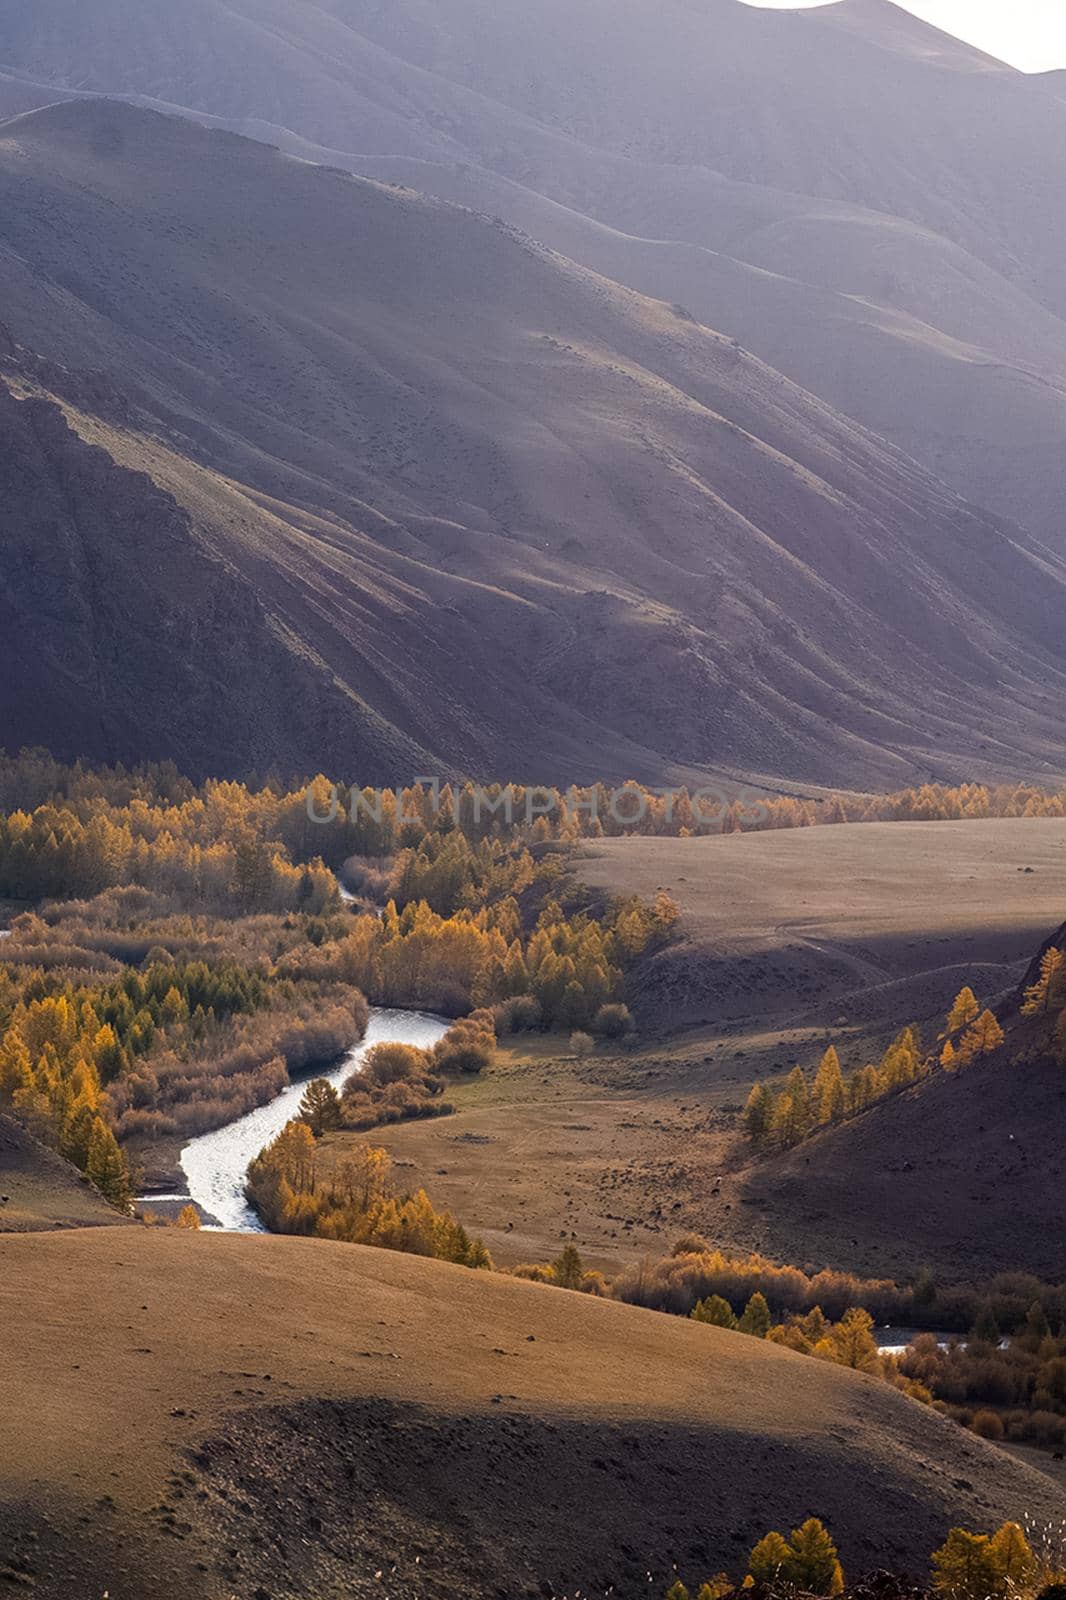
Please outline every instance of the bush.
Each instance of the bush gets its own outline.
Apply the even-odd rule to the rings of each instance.
[[[584,1059],[592,1053],[595,1048],[595,1041],[589,1033],[579,1030],[571,1033],[570,1042],[570,1048],[573,1055],[580,1059]]]
[[[346,1096],[349,1087],[355,1089],[366,1084],[372,1088],[382,1088],[393,1083],[417,1081],[426,1078],[430,1069],[430,1058],[427,1052],[417,1047],[397,1042],[385,1042],[372,1047],[366,1054],[361,1071],[350,1079],[345,1088]]]
[[[520,995],[505,1001],[496,1006],[493,1013],[497,1035],[512,1034],[539,1030],[543,1025],[543,1010],[538,1000],[530,995]]]
[[[1004,1437],[1005,1431],[1003,1422],[1000,1416],[995,1412],[985,1409],[977,1412],[973,1417],[971,1424],[971,1431],[981,1438],[992,1441],[1001,1441]]]
[[[591,1025],[593,1033],[604,1039],[619,1040],[631,1032],[633,1027],[632,1017],[628,1007],[621,1003],[611,1003],[600,1006]]]
[[[479,1010],[454,1025],[434,1047],[431,1054],[434,1067],[440,1072],[451,1075],[464,1074],[477,1074],[493,1065],[496,1054],[496,1027],[494,1014],[487,1010]]]

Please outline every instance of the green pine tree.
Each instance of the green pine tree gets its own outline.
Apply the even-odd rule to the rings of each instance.
[[[109,1202],[118,1210],[129,1211],[133,1203],[128,1166],[114,1135],[101,1118],[97,1117],[93,1123],[88,1148],[87,1175]]]

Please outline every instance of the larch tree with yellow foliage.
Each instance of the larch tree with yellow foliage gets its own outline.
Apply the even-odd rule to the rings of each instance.
[[[971,987],[966,986],[961,989],[954,1002],[946,1022],[946,1034],[953,1036],[976,1019],[980,1012],[980,1005]]]
[[[1021,1013],[1028,1018],[1049,1012],[1059,1000],[1066,999],[1066,957],[1061,950],[1052,945],[1044,954],[1041,960],[1039,979],[1026,989]]]

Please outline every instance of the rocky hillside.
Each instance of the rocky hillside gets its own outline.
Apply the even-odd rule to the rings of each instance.
[[[329,764],[371,780],[444,769],[551,778],[729,771],[789,780],[888,787],[916,776],[1058,774],[1066,566],[1018,531],[968,507],[920,467],[675,306],[626,291],[483,216],[281,156],[251,142],[123,106],[85,100],[31,114],[0,129],[0,276],[7,327],[3,424],[14,439],[4,511],[23,556],[4,577],[12,683],[2,736],[98,757],[172,753],[193,770]],[[46,698],[37,711],[29,699],[39,612]]]

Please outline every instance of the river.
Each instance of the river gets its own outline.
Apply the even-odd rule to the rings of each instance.
[[[243,1195],[247,1165],[297,1113],[306,1084],[305,1080],[291,1084],[273,1101],[223,1127],[193,1139],[181,1152],[180,1161],[190,1196],[215,1226],[224,1231],[264,1232],[261,1223]],[[365,1038],[333,1069],[316,1075],[326,1077],[338,1089],[357,1069],[367,1050],[381,1042],[400,1042],[426,1048],[437,1042],[451,1025],[446,1020],[423,1013],[372,1008]]]

